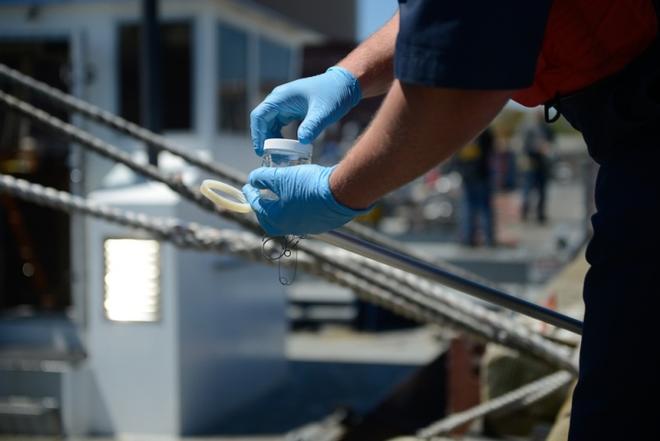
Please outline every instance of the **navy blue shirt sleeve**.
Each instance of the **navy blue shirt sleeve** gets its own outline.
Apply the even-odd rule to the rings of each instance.
[[[468,89],[521,89],[532,85],[538,56],[544,36],[545,28],[552,0],[399,0],[400,25],[396,43],[395,66],[395,75],[401,82],[431,86]]]

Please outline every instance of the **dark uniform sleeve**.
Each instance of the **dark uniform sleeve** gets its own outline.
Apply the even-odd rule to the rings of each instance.
[[[542,44],[547,19],[552,0],[400,0],[400,27],[396,44],[395,75],[401,82],[430,86],[469,89],[518,89],[529,87],[533,82],[537,58]]]

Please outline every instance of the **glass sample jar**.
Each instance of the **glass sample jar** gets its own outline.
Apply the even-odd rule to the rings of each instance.
[[[264,151],[262,159],[262,167],[283,167],[310,164],[311,160],[313,146],[310,144],[302,144],[296,140],[279,138],[271,138],[264,141]],[[268,190],[261,190],[262,197],[266,199],[277,200],[278,196]]]

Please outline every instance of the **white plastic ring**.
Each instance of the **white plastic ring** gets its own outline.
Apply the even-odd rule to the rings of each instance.
[[[238,189],[225,183],[219,181],[207,179],[203,181],[200,187],[200,190],[203,195],[219,206],[238,213],[248,213],[253,210],[247,202],[243,193]],[[239,202],[234,201],[220,195],[216,191],[222,192],[238,200]]]

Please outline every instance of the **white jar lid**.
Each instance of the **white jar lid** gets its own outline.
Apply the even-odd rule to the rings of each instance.
[[[264,151],[269,150],[275,150],[285,152],[294,152],[307,157],[311,156],[313,147],[312,144],[303,144],[297,141],[298,140],[279,138],[270,138],[265,140],[264,145]]]

